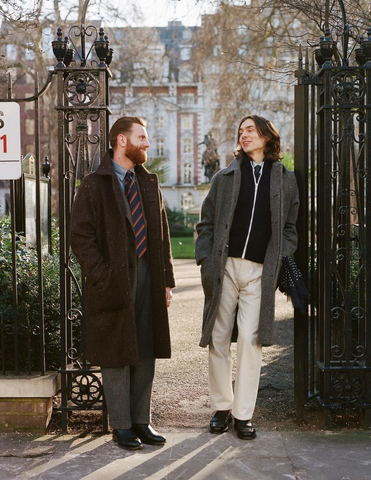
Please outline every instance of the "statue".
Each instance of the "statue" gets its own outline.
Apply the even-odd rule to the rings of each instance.
[[[212,136],[211,132],[210,132],[204,136],[204,141],[198,144],[199,145],[205,144],[206,150],[203,152],[201,165],[205,169],[204,173],[210,183],[213,176],[219,169],[220,162],[216,146]]]

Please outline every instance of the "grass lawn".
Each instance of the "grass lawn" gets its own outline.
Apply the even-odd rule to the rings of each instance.
[[[174,237],[176,238],[171,238],[171,242],[173,258],[194,258],[194,253],[195,249],[193,237]]]

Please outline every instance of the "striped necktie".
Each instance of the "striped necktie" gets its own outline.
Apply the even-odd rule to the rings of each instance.
[[[146,233],[144,220],[137,187],[134,181],[132,172],[127,171],[125,178],[125,194],[130,206],[135,235],[136,237],[136,252],[139,259],[145,252],[146,250]]]

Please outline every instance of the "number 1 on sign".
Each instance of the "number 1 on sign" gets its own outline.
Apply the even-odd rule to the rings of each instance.
[[[3,153],[7,153],[7,137],[8,136],[4,135],[0,137],[0,142],[2,139],[3,143]]]

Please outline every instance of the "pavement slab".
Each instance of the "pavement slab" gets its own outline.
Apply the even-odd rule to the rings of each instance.
[[[112,440],[111,435],[88,435],[83,437],[70,435],[52,435],[0,434],[0,480],[57,480],[61,479],[78,480],[228,480],[371,480],[371,436],[369,432],[259,432],[254,441],[240,441],[233,430],[221,435],[212,435],[204,430],[184,429],[165,432],[168,442],[164,447],[144,446],[142,450],[131,452],[120,448]]]

